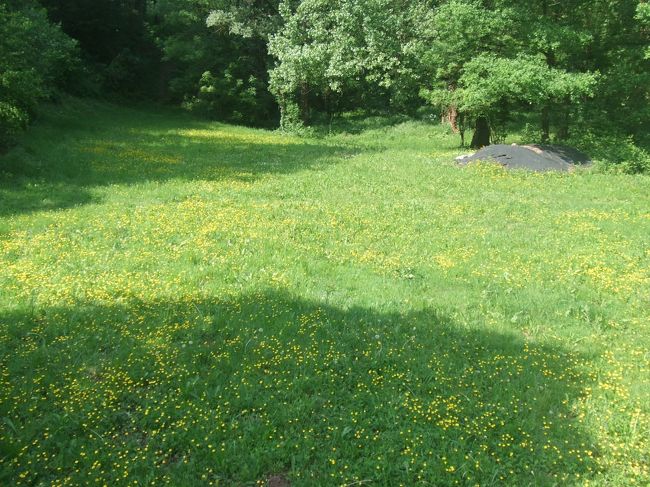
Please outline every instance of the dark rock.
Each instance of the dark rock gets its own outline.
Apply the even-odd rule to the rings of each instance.
[[[591,165],[591,161],[589,157],[576,149],[568,147],[548,145],[504,145],[500,144],[487,146],[470,156],[459,160],[459,164],[463,165],[477,161],[496,162],[509,169],[526,169],[539,172],[546,171],[571,171],[577,166]]]

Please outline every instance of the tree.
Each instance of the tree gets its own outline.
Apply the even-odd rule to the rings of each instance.
[[[650,122],[650,60],[646,57],[650,36],[647,21],[647,3],[636,0],[597,0],[591,7],[587,21],[594,34],[594,41],[586,61],[602,73],[593,102],[586,106],[586,122],[596,130],[600,132],[634,136],[638,140],[647,139],[647,127]]]
[[[452,125],[457,121],[463,145],[465,127],[469,119],[475,126],[474,135],[471,145],[476,148],[485,145],[493,139],[500,140],[505,136],[504,127],[513,110],[518,108],[533,109],[541,113],[542,138],[548,141],[550,130],[550,114],[554,107],[567,107],[590,93],[594,79],[591,75],[570,71],[562,66],[583,67],[575,62],[578,53],[588,38],[583,31],[568,24],[566,10],[577,5],[582,0],[575,0],[560,8],[543,0],[520,2],[502,1],[493,3],[488,7],[477,1],[453,0],[442,5],[437,11],[428,27],[434,34],[434,41],[424,60],[435,67],[436,76],[431,85],[422,89],[422,96],[443,110]],[[564,132],[568,134],[568,110],[564,122]]]
[[[155,81],[159,54],[149,34],[147,19],[149,0],[40,0],[41,4],[46,8],[51,21],[61,24],[63,31],[78,42],[87,66],[96,74],[101,90],[141,96],[149,93],[149,88]]]
[[[585,21],[593,2],[589,0],[568,0],[561,2],[549,0],[534,0],[522,1],[502,0],[502,5],[511,9],[519,20],[516,26],[517,31],[516,36],[521,42],[518,50],[521,54],[533,56],[542,56],[549,68],[562,70],[571,73],[589,72],[593,67],[585,62],[586,54],[594,38],[590,28]],[[536,107],[540,114],[541,140],[547,143],[550,139],[552,122],[554,118],[558,127],[557,134],[558,138],[568,138],[571,112],[576,100],[568,97],[561,99],[548,98],[547,103]]]
[[[310,92],[327,93],[342,93],[344,89],[360,77],[362,73],[362,67],[358,61],[358,53],[362,46],[359,37],[359,30],[354,27],[359,25],[353,3],[339,2],[334,9],[328,0],[305,0],[293,11],[290,2],[284,1],[280,6],[280,11],[283,21],[283,27],[269,39],[269,52],[277,61],[270,74],[270,87],[280,107],[281,113],[281,126],[286,129],[301,123],[305,124],[309,122],[309,100]]]
[[[50,23],[44,10],[32,2],[10,2],[0,5],[0,149],[6,148],[20,131],[24,129],[35,114],[39,103],[53,96],[58,88],[64,87],[69,80],[69,75],[77,66],[78,53],[75,42],[64,34],[59,27]]]
[[[593,75],[586,73],[569,73],[560,69],[549,67],[544,57],[520,55],[515,58],[501,58],[491,55],[482,55],[467,63],[463,74],[459,80],[459,87],[456,94],[456,98],[460,111],[476,115],[477,126],[471,146],[478,149],[490,142],[490,121],[496,118],[501,107],[508,106],[524,106],[539,110],[550,105],[566,101],[570,103],[591,95],[597,78]]]
[[[431,43],[423,51],[422,62],[431,67],[434,76],[424,87],[422,95],[441,110],[443,121],[449,122],[454,130],[461,133],[461,140],[464,145],[464,135],[467,113],[458,113],[458,102],[456,90],[466,64],[475,57],[485,53],[505,55],[514,51],[514,40],[510,33],[513,29],[514,21],[509,11],[496,11],[485,8],[480,3],[472,1],[453,0],[440,6],[430,18],[424,17],[419,29],[426,36],[431,37]],[[485,129],[486,123],[481,114],[477,114],[476,123]]]
[[[418,59],[426,39],[419,36],[418,28],[421,17],[431,11],[432,3],[428,1],[374,0],[340,0],[333,2],[322,0],[304,0],[299,3],[284,1],[280,7],[283,24],[280,30],[270,38],[269,51],[277,61],[271,72],[271,88],[281,108],[283,127],[308,121],[310,100],[319,97],[330,112],[333,98],[361,99],[366,106],[372,97],[384,99],[387,105],[401,110],[406,109],[416,100],[424,65]]]
[[[474,135],[471,146],[485,146],[490,140],[494,120],[490,121],[487,113],[482,110],[483,105],[477,103],[469,104],[463,101],[464,93],[458,92],[459,84],[468,63],[478,56],[486,54],[501,56],[507,56],[515,51],[516,43],[511,33],[514,29],[514,19],[510,11],[489,9],[475,1],[452,0],[440,6],[432,17],[421,24],[421,29],[429,32],[433,39],[428,48],[424,50],[422,58],[424,63],[430,66],[434,74],[431,80],[421,88],[421,96],[442,111],[442,120],[450,123],[452,129],[460,134],[461,145],[465,145],[465,130],[469,123],[474,123]]]
[[[643,42],[644,40],[646,45],[644,51],[644,55],[645,59],[650,59],[650,3],[643,1],[638,4],[637,7],[635,18],[639,23],[641,28],[642,35],[641,36]]]
[[[266,47],[266,30],[271,28],[272,20],[267,25],[260,19],[271,19],[274,2],[246,2],[246,8],[237,6],[238,2],[205,0],[158,0],[150,10],[150,22],[161,50],[163,62],[159,90],[169,101],[184,103],[186,107],[211,118],[251,125],[271,125],[277,121],[274,99],[268,90],[269,58]]]

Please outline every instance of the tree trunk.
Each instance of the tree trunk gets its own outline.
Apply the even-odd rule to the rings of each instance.
[[[454,133],[459,133],[458,122],[458,111],[456,106],[453,105],[448,107],[442,116],[442,123],[449,123]]]
[[[481,116],[476,119],[476,123],[475,130],[471,143],[471,148],[475,149],[479,149],[490,144],[491,132],[488,120],[485,116]]]
[[[458,108],[453,102],[450,106],[446,107],[446,109],[442,116],[442,123],[449,123],[454,133],[459,133],[458,120]],[[453,99],[453,94],[456,89],[455,83],[450,83],[448,86],[448,91],[452,94],[450,98]]]
[[[570,125],[570,104],[571,100],[567,97],[564,103],[562,117],[558,131],[558,138],[561,140],[567,140],[571,134],[569,129]]]
[[[542,135],[542,142],[547,144],[550,140],[550,109],[548,105],[543,107],[541,115]]]
[[[459,134],[461,138],[461,147],[465,148],[465,132],[466,128],[465,123],[465,116],[463,113],[459,113],[458,116],[458,128]]]
[[[300,116],[302,121],[306,126],[309,122],[309,88],[307,83],[303,82],[301,85],[300,94]]]
[[[287,95],[283,93],[280,93],[277,99],[280,113],[280,128],[283,130],[288,130],[290,125],[296,121],[291,119],[291,114],[288,113],[288,106],[289,104]]]
[[[162,102],[169,102],[171,97],[170,96],[169,84],[177,67],[176,63],[173,61],[162,61],[159,66],[158,81],[158,100]]]

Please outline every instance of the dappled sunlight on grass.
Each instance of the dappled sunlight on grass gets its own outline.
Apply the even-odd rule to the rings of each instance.
[[[271,133],[265,133],[260,131],[242,130],[238,132],[227,129],[222,130],[216,129],[190,129],[186,130],[180,130],[172,132],[172,135],[193,139],[223,141],[231,143],[260,144],[285,145],[305,145],[305,141],[297,137],[287,136],[282,136]]]

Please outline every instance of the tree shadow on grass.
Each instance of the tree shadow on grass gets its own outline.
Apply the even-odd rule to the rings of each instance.
[[[227,299],[166,302],[134,302],[101,307],[90,303],[64,308],[33,308],[0,315],[2,374],[0,409],[2,456],[0,482],[10,484],[21,478],[34,484],[66,479],[75,485],[97,480],[113,485],[128,477],[149,484],[197,485],[210,481],[225,485],[253,485],[273,474],[286,475],[294,485],[337,485],[364,482],[376,485],[499,485],[567,485],[589,476],[595,467],[591,458],[592,442],[570,407],[590,384],[582,371],[584,360],[562,349],[526,343],[514,336],[460,327],[432,309],[392,314],[363,308],[342,309],[272,291]]]
[[[58,210],[71,208],[81,205],[88,204],[96,200],[88,191],[75,185],[60,182],[56,183],[40,180],[27,180],[21,179],[12,179],[0,184],[0,217],[9,215],[39,211]]]
[[[65,208],[94,201],[92,189],[114,184],[134,184],[175,180],[205,180],[209,181],[234,180],[255,181],[269,174],[289,174],[297,171],[321,168],[356,154],[358,149],[262,131],[199,121],[174,113],[162,116],[125,109],[119,111],[100,106],[99,115],[83,118],[78,114],[53,116],[32,130],[21,146],[0,158],[0,216],[41,210]],[[63,129],[53,129],[59,123]]]

